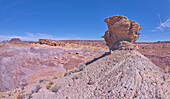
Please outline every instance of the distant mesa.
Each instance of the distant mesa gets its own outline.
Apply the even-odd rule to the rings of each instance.
[[[12,42],[20,42],[22,41],[18,38],[13,38],[9,41]]]
[[[104,40],[105,38],[106,44],[109,48],[111,50],[119,49],[120,45],[122,46],[122,43],[121,42],[124,41],[123,43],[127,43],[126,44],[126,45],[130,45],[132,44],[127,44],[128,43],[135,43],[135,42],[139,37],[140,33],[138,33],[138,30],[142,29],[141,25],[135,21],[131,20],[130,21],[127,17],[120,15],[114,15],[116,16],[112,16],[105,19],[104,22],[106,22],[108,26],[108,30],[106,31],[104,37],[103,35]]]

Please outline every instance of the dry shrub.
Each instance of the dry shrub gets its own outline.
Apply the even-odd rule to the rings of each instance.
[[[78,71],[78,68],[76,67],[73,68],[68,70],[67,72],[74,72]]]
[[[64,77],[64,73],[55,73],[54,76],[55,79],[59,78]]]
[[[0,98],[3,98],[5,94],[5,92],[0,92]]]
[[[26,91],[25,98],[23,99],[31,99],[31,93],[27,92]]]
[[[91,61],[95,58],[91,57],[87,59],[87,61]]]
[[[165,68],[165,73],[168,73],[169,71],[169,67],[167,65]]]
[[[16,97],[15,95],[16,99],[22,99],[21,95],[18,93],[16,93]]]
[[[24,90],[24,87],[20,87],[21,90]]]
[[[46,83],[46,88],[49,89],[50,89],[52,84],[54,83],[50,81],[51,82]]]
[[[76,72],[78,73],[73,73],[73,75],[77,76],[75,77],[80,77],[81,73],[80,75],[80,72]]]
[[[65,43],[65,47],[69,47],[78,48],[80,46],[77,44],[71,44],[67,43],[66,45]]]
[[[2,95],[6,92],[0,92],[0,95]]]

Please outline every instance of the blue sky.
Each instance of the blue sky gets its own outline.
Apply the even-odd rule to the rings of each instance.
[[[59,40],[63,39],[72,40],[102,40],[101,35],[102,37],[107,29],[106,23],[104,23],[104,19],[110,16],[117,15],[123,15],[127,16],[130,20],[134,20],[142,25],[143,29],[139,31],[141,33],[140,37],[138,41],[165,41],[170,40],[170,0],[0,0],[0,41],[5,40],[16,37],[22,38],[20,39],[25,40],[37,40],[40,38],[52,39]]]

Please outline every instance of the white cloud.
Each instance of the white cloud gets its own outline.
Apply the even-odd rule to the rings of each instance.
[[[164,22],[160,24],[161,25],[155,28],[157,29],[153,30],[151,31],[155,31],[159,30],[164,31],[164,29],[170,28],[170,18]]]
[[[11,35],[7,36],[3,35],[0,35],[0,41],[6,40],[10,40],[12,38],[19,38],[24,41],[38,41],[38,39],[45,39],[58,40],[68,40],[71,38],[63,37],[55,37],[51,35],[38,33],[36,34],[30,33],[26,33],[26,35],[25,36]]]
[[[40,39],[44,39],[59,40],[98,40],[96,39],[101,40],[103,39],[99,38],[90,38],[77,36],[75,35],[67,34],[66,33],[64,37],[56,37],[52,35],[45,34],[39,33],[27,33],[23,36],[17,35],[0,35],[0,41],[9,40],[13,38],[19,38],[23,41],[38,41]]]

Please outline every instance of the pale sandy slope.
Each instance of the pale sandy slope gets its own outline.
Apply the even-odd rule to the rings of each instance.
[[[38,92],[31,93],[31,99],[170,99],[170,75],[165,73],[164,72],[163,70],[156,66],[149,60],[138,52],[136,51],[124,51],[116,50],[118,51],[113,51],[111,55],[107,55],[99,58],[90,63],[81,71],[62,78],[56,79],[58,80],[53,80],[54,84],[52,85],[53,87],[56,83],[58,87],[58,92],[52,92],[51,89],[47,90],[45,86],[46,81],[39,83],[40,87],[41,87],[38,91]],[[24,96],[25,93],[28,91],[29,87],[28,87],[23,90],[24,93],[23,98],[27,95]],[[13,96],[9,97],[12,99]]]

